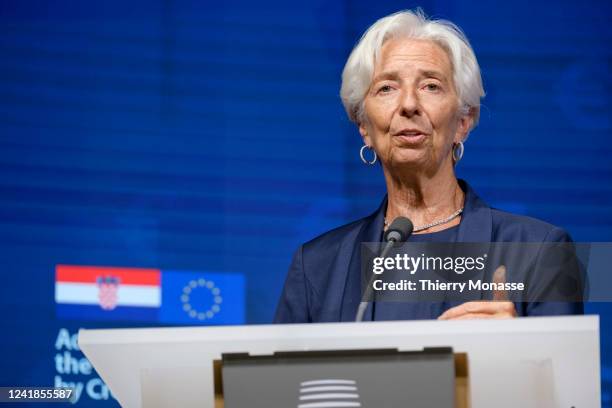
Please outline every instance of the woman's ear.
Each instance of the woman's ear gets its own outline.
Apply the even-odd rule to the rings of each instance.
[[[365,124],[365,121],[362,120],[359,124],[358,128],[365,145],[370,146],[372,146],[372,141],[369,135],[367,128]]]
[[[468,112],[460,115],[457,129],[454,142],[456,143],[460,142],[464,142],[466,140],[469,133],[473,126],[474,122],[475,112],[475,108],[470,107]]]

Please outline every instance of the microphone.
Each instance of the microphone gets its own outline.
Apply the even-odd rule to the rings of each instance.
[[[397,217],[388,228],[384,235],[386,243],[380,254],[380,258],[385,258],[387,254],[396,243],[403,243],[409,238],[413,231],[413,223],[408,218],[402,217]],[[367,301],[361,301],[356,314],[355,321],[359,322],[363,321],[363,317],[367,307],[370,302],[366,300]],[[374,280],[376,275],[372,274],[363,294],[363,299],[368,299],[371,297],[373,289],[372,289]]]

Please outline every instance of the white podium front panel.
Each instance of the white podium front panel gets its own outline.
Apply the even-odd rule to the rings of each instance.
[[[425,347],[453,347],[454,351],[468,353],[472,408],[507,407],[600,407],[599,320],[597,316],[572,316],[568,317],[534,317],[503,320],[431,321],[412,321],[236,326],[183,328],[80,330],[79,345],[123,407],[184,407],[213,408],[213,359],[220,359],[221,353],[246,352],[253,354],[269,354],[278,351],[321,350],[378,348],[396,348],[402,351],[419,350]],[[379,378],[380,385],[384,388],[384,378]]]

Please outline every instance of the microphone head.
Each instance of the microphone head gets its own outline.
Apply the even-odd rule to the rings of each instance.
[[[385,241],[404,242],[409,238],[413,231],[413,224],[408,218],[404,217],[396,217],[386,231],[384,235]]]

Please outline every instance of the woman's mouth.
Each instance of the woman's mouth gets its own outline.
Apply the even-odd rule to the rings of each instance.
[[[426,139],[427,135],[421,131],[417,130],[407,129],[409,130],[403,130],[399,132],[393,134],[393,138],[401,142],[401,144],[414,145],[420,144]]]

